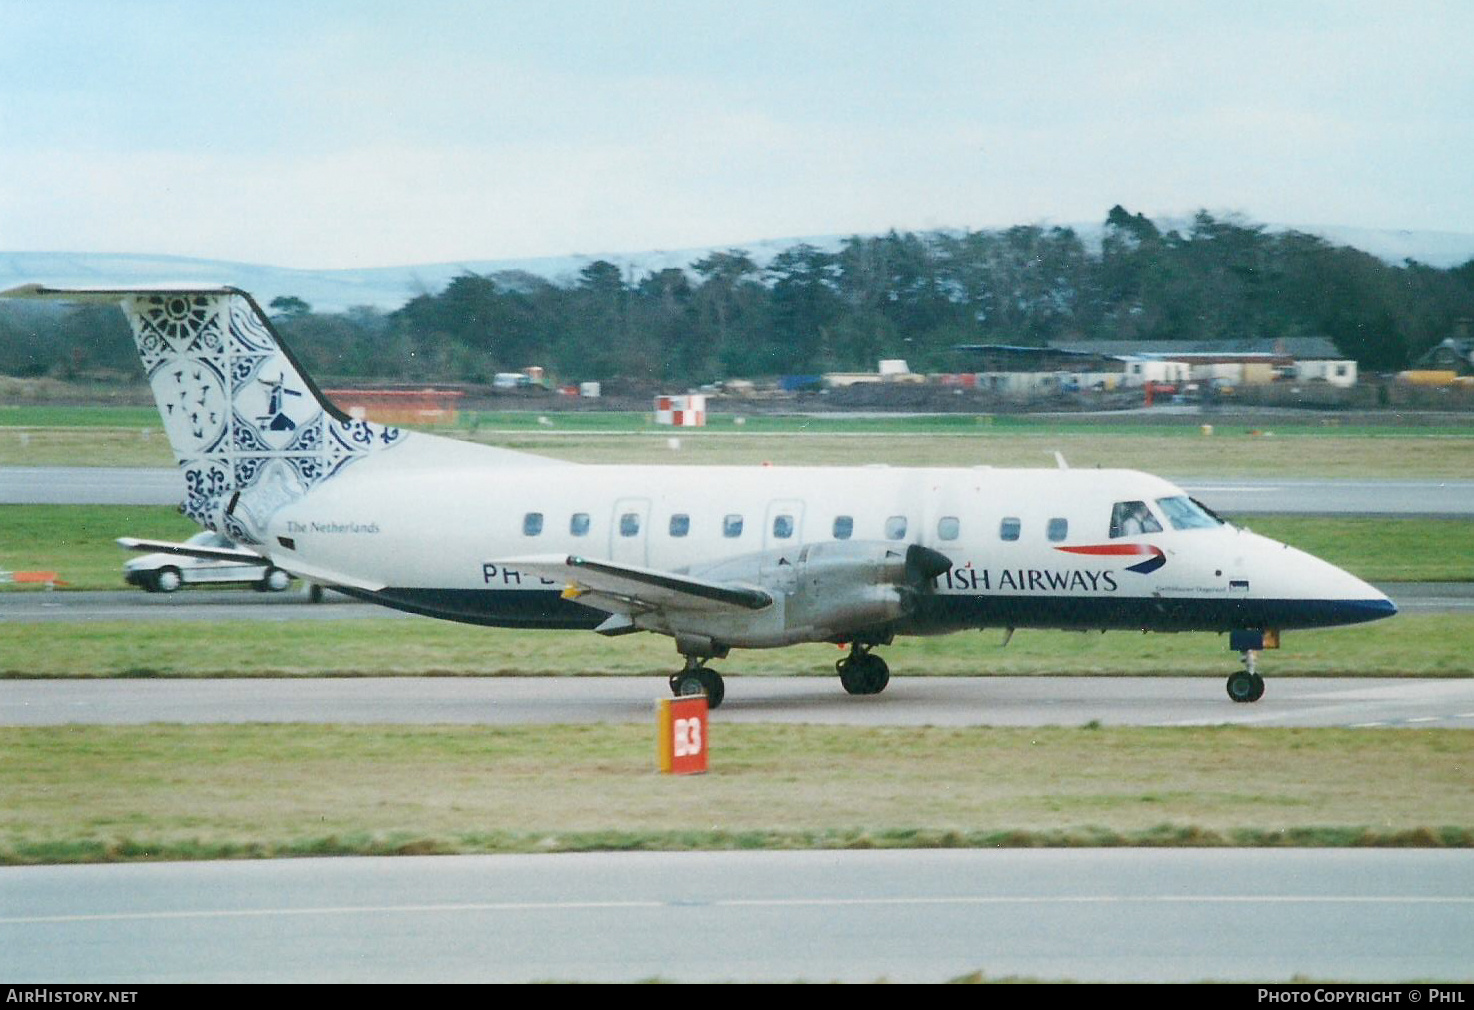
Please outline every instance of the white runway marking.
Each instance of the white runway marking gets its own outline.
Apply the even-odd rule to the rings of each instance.
[[[185,920],[305,916],[371,915],[654,909],[672,907],[755,908],[809,908],[873,906],[966,906],[1152,904],[1359,904],[1474,905],[1474,896],[1383,895],[1379,896],[1259,895],[1124,895],[1042,896],[933,896],[872,898],[723,899],[703,901],[507,902],[379,906],[349,906],[263,909],[233,909],[103,913],[42,916],[0,917],[0,926],[92,922]]]

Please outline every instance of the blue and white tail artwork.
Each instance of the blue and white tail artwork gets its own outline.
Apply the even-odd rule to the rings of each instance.
[[[79,291],[47,289],[37,285],[28,294],[33,297],[120,304],[130,324],[168,438],[186,482],[182,509],[188,517],[241,543],[258,544],[264,541],[267,522],[276,510],[371,453],[395,447],[409,437],[398,428],[381,426],[348,416],[333,406],[301,371],[250,295],[231,287],[136,291],[121,289]]]

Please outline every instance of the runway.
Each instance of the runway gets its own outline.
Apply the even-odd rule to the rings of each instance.
[[[1275,678],[1271,673],[1263,701],[1236,705],[1227,698],[1221,678],[1077,677],[894,677],[884,694],[859,698],[846,695],[834,677],[727,676],[726,700],[713,716],[713,723],[797,723],[862,726],[1078,726],[1094,721],[1104,725],[1171,726],[1234,725],[1274,727],[1443,728],[1474,730],[1474,679]],[[521,725],[652,722],[655,700],[670,695],[665,677],[532,677],[454,678],[370,678],[158,680],[13,680],[0,683],[0,725],[299,722],[316,723]]]
[[[389,982],[585,980],[939,982],[971,972],[1083,981],[1316,980],[1474,980],[1474,852],[1427,850],[1121,850],[1111,849],[661,853],[376,858],[0,868],[0,975],[8,982]]]
[[[1339,515],[1474,516],[1474,480],[1362,480],[1226,479],[1211,477],[1166,475],[1217,511],[1230,517],[1270,513]],[[183,496],[183,482],[178,470],[162,468],[48,467],[0,467],[0,504],[100,504],[177,505]]]

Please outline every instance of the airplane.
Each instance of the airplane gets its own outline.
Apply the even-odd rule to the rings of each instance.
[[[1134,470],[1067,469],[961,468],[581,465],[374,423],[343,413],[313,383],[250,294],[230,286],[59,288],[30,283],[1,293],[0,297],[119,304],[128,320],[185,484],[184,515],[240,544],[231,559],[259,561],[359,598],[416,614],[487,626],[592,631],[608,637],[647,631],[671,637],[684,664],[668,681],[674,695],[703,695],[716,708],[726,695],[723,677],[709,665],[731,651],[827,641],[849,649],[835,665],[842,687],[852,695],[877,695],[889,684],[889,667],[874,650],[902,637],[983,628],[1226,633],[1244,663],[1225,682],[1233,702],[1256,702],[1265,692],[1255,657],[1285,630],[1351,624],[1392,616],[1397,607],[1374,587],[1319,558],[1226,522],[1169,481]]]

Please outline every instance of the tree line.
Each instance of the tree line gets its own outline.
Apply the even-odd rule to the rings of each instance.
[[[851,237],[833,251],[796,243],[762,266],[741,248],[711,253],[685,269],[664,269],[637,276],[598,260],[563,284],[522,272],[460,275],[441,292],[421,294],[391,313],[363,307],[343,313],[316,313],[302,300],[286,296],[272,302],[275,322],[310,370],[333,378],[488,382],[495,373],[540,364],[565,381],[627,379],[650,383],[695,383],[720,379],[874,369],[880,358],[906,358],[914,370],[959,370],[955,344],[993,343],[1032,346],[1072,339],[1211,341],[1324,335],[1368,371],[1400,370],[1474,313],[1474,260],[1447,271],[1411,261],[1396,265],[1312,235],[1200,211],[1184,229],[1166,229],[1117,205],[1109,211],[1097,249],[1070,228],[1037,226]],[[0,317],[0,370],[13,374],[63,374],[85,368],[131,367],[132,350],[119,314],[82,306],[49,318],[40,333],[38,306],[8,307]]]

